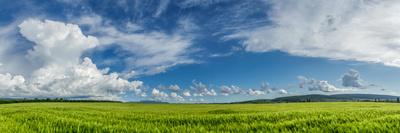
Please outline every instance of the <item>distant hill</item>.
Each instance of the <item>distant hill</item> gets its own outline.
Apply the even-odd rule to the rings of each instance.
[[[329,95],[315,94],[312,94],[308,95],[301,95],[295,96],[281,97],[273,99],[260,99],[247,101],[239,102],[235,102],[238,103],[266,103],[285,102],[325,102],[346,101],[392,101],[397,101],[398,96],[385,95],[365,94],[339,94]]]
[[[147,100],[141,100],[143,101],[139,101],[139,103],[152,104],[168,104],[168,102],[159,101]]]
[[[72,100],[60,98],[53,98],[55,99],[48,98],[44,98],[38,99],[40,98],[30,99],[26,99],[10,98],[0,98],[0,104],[15,103],[24,103],[41,102],[116,102],[120,103],[122,101],[118,101],[102,100],[91,100],[87,99],[77,100]]]

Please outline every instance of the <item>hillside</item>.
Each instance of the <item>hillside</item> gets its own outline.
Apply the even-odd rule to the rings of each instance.
[[[309,95],[301,95],[295,96],[281,97],[273,99],[260,99],[247,101],[239,102],[235,102],[238,103],[265,103],[284,102],[325,102],[346,101],[385,101],[396,102],[398,97],[398,96],[385,95],[365,94],[339,94],[329,95],[315,94],[311,94]]]

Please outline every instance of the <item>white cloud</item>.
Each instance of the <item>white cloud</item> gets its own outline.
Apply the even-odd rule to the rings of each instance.
[[[262,83],[260,88],[258,89],[241,89],[240,87],[233,85],[228,86],[226,85],[222,85],[220,88],[220,95],[226,96],[231,95],[239,94],[241,95],[245,95],[256,96],[265,95],[269,93],[287,94],[288,93],[287,90],[283,89],[281,89],[274,87],[270,87],[269,83],[265,82],[263,83]]]
[[[167,8],[170,2],[170,0],[161,0],[155,13],[153,16],[155,17],[159,17]]]
[[[273,93],[273,92],[281,94],[285,94],[289,93],[287,91],[283,89],[279,89],[275,87],[271,87],[269,83],[267,82],[263,82],[260,87],[260,89],[248,89],[243,91],[243,90],[241,91],[245,94],[253,96],[265,95],[269,93]],[[241,94],[243,94],[242,92]]]
[[[220,88],[221,93],[220,94],[224,96],[233,95],[235,94],[246,95],[254,96],[265,95],[269,93],[287,94],[288,93],[287,90],[283,89],[281,89],[274,87],[270,87],[269,83],[265,82],[263,83],[262,83],[260,88],[258,89],[242,89],[239,87],[234,85],[228,86],[226,85],[222,85]]]
[[[194,63],[195,61],[189,57],[189,53],[193,51],[190,49],[192,45],[192,38],[178,33],[167,34],[159,31],[147,32],[123,31],[107,23],[107,20],[103,20],[101,16],[95,15],[84,16],[79,19],[72,21],[81,25],[89,27],[89,33],[95,34],[99,38],[100,44],[117,44],[121,46],[125,50],[131,53],[133,57],[124,58],[125,62],[128,66],[129,70],[125,70],[130,72],[132,68],[136,70],[136,75],[150,75],[164,72],[171,67],[179,64]],[[136,24],[134,29],[140,29]],[[125,29],[130,29],[132,28],[126,27]],[[127,26],[132,25],[130,22]]]
[[[121,44],[124,49],[129,51],[135,54],[135,58],[130,58],[126,59],[127,63],[135,67],[148,67],[151,68],[144,73],[151,74],[155,73],[164,72],[168,68],[175,65],[185,63],[191,63],[194,61],[185,56],[186,49],[187,50],[191,44],[191,42],[183,38],[179,35],[167,35],[162,33],[154,32],[145,35],[141,34],[124,34],[116,36],[106,36],[100,37],[101,42],[108,44],[116,43],[117,44]]]
[[[278,92],[280,94],[288,94],[287,90],[283,89],[279,89]]]
[[[135,95],[141,97],[147,97],[146,91],[142,89],[142,87],[138,89],[135,89],[134,91]]]
[[[167,88],[172,91],[177,92],[181,89],[180,88],[179,86],[175,84],[176,85],[171,85]]]
[[[225,53],[215,53],[210,55],[209,57],[216,58],[222,57],[226,57],[230,56],[234,54],[234,52],[229,52]]]
[[[92,62],[89,58],[85,58],[80,62],[81,53],[96,46],[99,43],[95,37],[83,35],[79,27],[73,24],[66,24],[59,22],[48,20],[42,21],[33,19],[29,19],[22,22],[19,26],[21,35],[34,43],[33,49],[29,50],[25,56],[34,64],[38,64],[39,68],[31,71],[29,78],[25,78],[21,75],[13,75],[8,73],[4,74],[0,74],[0,96],[5,97],[65,97],[84,96],[93,99],[97,99],[120,100],[128,92],[138,92],[138,88],[143,85],[141,81],[130,81],[120,78],[117,73],[108,74],[108,69],[100,70]]]
[[[367,87],[361,82],[364,80],[362,80],[358,71],[352,69],[350,70],[342,76],[341,81],[342,79],[342,86],[347,87],[363,88]]]
[[[240,87],[232,85],[230,86],[228,86],[224,85],[220,87],[221,95],[227,96],[233,94],[243,94],[244,92]]]
[[[183,91],[182,95],[186,97],[190,97],[191,95],[190,91],[188,90],[184,90],[186,91]]]
[[[8,73],[4,74],[0,74],[0,96],[4,97],[8,96],[8,97],[12,96],[23,95],[30,95],[31,91],[26,87],[25,79],[24,77],[20,75],[16,75],[14,76]]]
[[[264,95],[267,94],[263,91],[254,89],[248,89],[247,92],[248,95],[255,96]]]
[[[274,90],[272,90],[269,83],[267,82],[263,82],[261,85],[260,90],[266,92],[266,93],[270,93]]]
[[[282,94],[286,94],[288,93],[287,90],[278,88],[279,87],[275,87],[271,86],[268,82],[264,82],[261,84],[260,91],[262,91],[266,93],[275,93]]]
[[[303,76],[299,76],[298,79],[300,80],[299,87],[302,88],[308,88],[309,91],[313,91],[330,92],[336,92],[349,91],[349,89],[344,89],[338,88],[324,80],[318,80],[310,78],[305,77]]]
[[[158,100],[168,100],[169,97],[168,94],[159,90],[154,88],[155,89],[153,89],[151,94],[152,94],[153,99]]]
[[[242,31],[228,37],[239,38],[244,38],[243,45],[247,51],[256,52],[266,52],[275,50],[279,50],[293,55],[315,57],[320,57],[343,60],[351,60],[382,63],[386,65],[400,67],[400,40],[400,15],[397,13],[400,12],[400,1],[394,0],[387,0],[383,1],[375,0],[337,0],[333,1],[315,0],[304,0],[300,1],[294,0],[272,0],[266,2],[272,5],[266,13],[270,14],[268,19],[272,24],[246,31]]]
[[[214,89],[208,88],[207,85],[204,84],[200,82],[193,81],[192,84],[192,86],[190,86],[191,90],[195,91],[196,92],[192,95],[195,96],[216,96],[217,94]]]
[[[170,92],[170,96],[173,100],[180,101],[184,101],[185,99],[181,96],[174,92],[172,92],[171,94]]]
[[[61,65],[51,65],[41,68],[33,73],[30,87],[39,90],[38,95],[60,97],[67,96],[71,96],[82,95],[105,99],[111,97],[116,98],[120,96],[125,94],[125,92],[134,91],[142,85],[142,81],[129,81],[119,78],[118,74],[116,73],[107,74],[107,71],[98,70],[95,64],[93,64],[89,58],[84,58],[83,62],[79,64],[70,67],[66,67]]]
[[[144,29],[140,26],[136,24],[131,22],[127,22],[125,27],[127,31],[132,32],[142,30]]]
[[[44,65],[57,64],[77,64],[83,51],[94,47],[99,44],[98,39],[92,36],[87,36],[83,35],[80,29],[77,25],[71,24],[65,24],[65,23],[48,20],[43,21],[33,19],[29,19],[22,22],[19,26],[21,35],[36,44],[32,50],[28,51],[27,57],[32,60],[32,62],[36,63],[40,62]]]
[[[190,33],[201,29],[200,28],[195,22],[194,24],[194,19],[193,19],[190,17],[183,17],[179,19],[177,23],[178,23],[179,27],[179,28],[181,31],[182,32],[186,33]]]

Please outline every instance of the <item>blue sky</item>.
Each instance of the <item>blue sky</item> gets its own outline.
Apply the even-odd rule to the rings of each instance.
[[[75,0],[30,1],[16,0],[14,1],[0,1],[0,64],[0,82],[2,97],[82,97],[94,99],[105,99],[130,101],[145,100],[157,100],[173,102],[225,102],[306,94],[364,93],[398,95],[400,67],[400,29],[400,20],[396,13],[400,3],[396,1],[370,1],[366,0],[330,1],[307,0],[303,1],[281,0],[257,0],[253,1],[229,0]]]

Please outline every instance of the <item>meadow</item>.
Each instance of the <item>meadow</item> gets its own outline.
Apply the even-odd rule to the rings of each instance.
[[[108,132],[400,132],[400,103],[351,102],[333,102],[291,103],[261,104],[149,104],[127,103],[44,103],[24,103],[0,104],[0,132]]]

